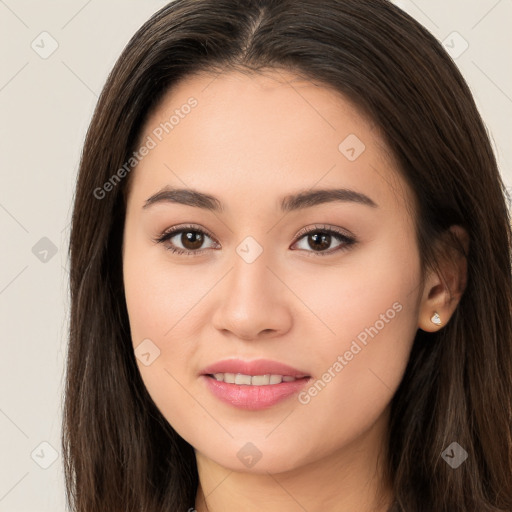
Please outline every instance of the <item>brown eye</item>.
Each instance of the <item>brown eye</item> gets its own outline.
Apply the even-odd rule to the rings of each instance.
[[[177,226],[163,233],[155,242],[164,244],[165,248],[174,253],[180,254],[193,255],[201,254],[207,249],[201,248],[205,242],[207,238],[213,239],[208,233],[196,227],[181,227]]]
[[[317,249],[322,251],[329,248],[332,238],[330,234],[319,233],[315,233],[310,235],[307,235],[308,239],[308,245],[313,249],[317,250]]]
[[[306,247],[300,247],[298,248],[307,252],[312,252],[316,255],[321,256],[328,255],[347,249],[356,243],[356,239],[331,228],[322,228],[317,227],[308,230],[304,230],[298,235],[299,239],[296,243],[297,244],[304,239],[307,245]],[[328,250],[331,245],[334,239],[339,243],[334,249]]]
[[[196,231],[182,231],[180,241],[184,248],[188,250],[198,250],[204,242],[204,237],[203,233]]]

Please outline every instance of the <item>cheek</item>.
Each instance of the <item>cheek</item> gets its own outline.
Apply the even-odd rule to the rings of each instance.
[[[311,342],[306,349],[311,365],[317,369],[315,379],[299,398],[304,407],[319,424],[317,428],[334,436],[360,432],[373,423],[389,403],[401,380],[407,364],[417,327],[420,266],[413,247],[401,255],[389,248],[382,247],[376,254],[362,257],[358,264],[350,266],[350,271],[341,271],[332,273],[324,286],[314,294],[308,293],[308,305],[321,317],[323,329],[315,327],[316,332],[322,332],[322,337],[310,335]],[[329,414],[317,414],[327,410]],[[342,434],[339,425],[343,425]]]
[[[134,239],[134,243],[127,242],[123,268],[125,294],[133,342],[135,346],[141,339],[154,337],[162,346],[174,339],[184,339],[185,334],[190,335],[190,329],[195,325],[194,318],[197,303],[212,285],[206,274],[200,275],[189,266],[172,265],[165,257],[164,248],[148,246],[147,241]],[[177,356],[181,350],[177,347]]]
[[[329,353],[342,353],[350,348],[352,341],[357,339],[363,346],[369,347],[372,340],[378,341],[378,346],[383,347],[389,343],[400,344],[403,339],[409,344],[411,334],[415,332],[417,320],[417,303],[419,290],[420,268],[419,259],[413,246],[402,245],[403,251],[395,251],[395,243],[375,244],[371,251],[362,250],[348,255],[337,268],[327,267],[315,269],[314,277],[307,279],[303,277],[309,273],[303,267],[294,275],[290,272],[287,276],[293,290],[304,302],[312,313],[306,327],[310,332],[309,336],[301,337],[301,341],[307,343],[308,354],[322,353],[321,363],[326,364],[324,349]],[[298,321],[302,324],[306,319],[298,317]]]
[[[154,399],[162,389],[171,394],[180,389],[180,384],[187,385],[185,381],[185,370],[191,371],[190,361],[194,359],[198,337],[195,327],[201,328],[199,321],[195,319],[198,308],[194,307],[200,298],[207,290],[207,283],[191,281],[190,269],[175,267],[169,272],[169,264],[156,248],[148,247],[146,241],[128,237],[123,264],[124,287],[132,341],[136,356],[150,352],[150,357],[137,357],[137,364],[145,384]]]

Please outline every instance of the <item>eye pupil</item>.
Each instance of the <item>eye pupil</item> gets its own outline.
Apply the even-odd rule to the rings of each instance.
[[[187,231],[182,233],[181,241],[183,245],[186,249],[192,250],[200,248],[203,243],[204,239],[203,234],[199,232],[195,231]]]
[[[331,235],[323,233],[314,233],[316,234],[309,235],[310,240],[314,240],[314,244],[312,245],[310,242],[309,245],[312,249],[324,249],[329,248],[331,239]],[[318,244],[318,245],[313,245],[316,244]]]

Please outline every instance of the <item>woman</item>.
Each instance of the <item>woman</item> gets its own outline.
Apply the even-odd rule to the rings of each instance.
[[[89,129],[79,171],[71,234],[71,319],[63,434],[68,501],[75,511],[223,511],[240,510],[433,511],[506,511],[512,509],[512,413],[511,234],[504,189],[484,126],[464,79],[438,42],[414,20],[385,0],[246,0],[176,0],[154,15],[132,38],[108,78]]]

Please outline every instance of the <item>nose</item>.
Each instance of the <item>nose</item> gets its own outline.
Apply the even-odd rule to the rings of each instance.
[[[249,263],[236,253],[233,259],[233,266],[215,290],[215,298],[217,306],[213,318],[213,324],[215,328],[238,339],[249,340],[265,339],[284,335],[292,327],[292,316],[289,302],[293,299],[293,294],[286,285],[286,280],[282,271],[270,262],[264,251],[257,259]]]

